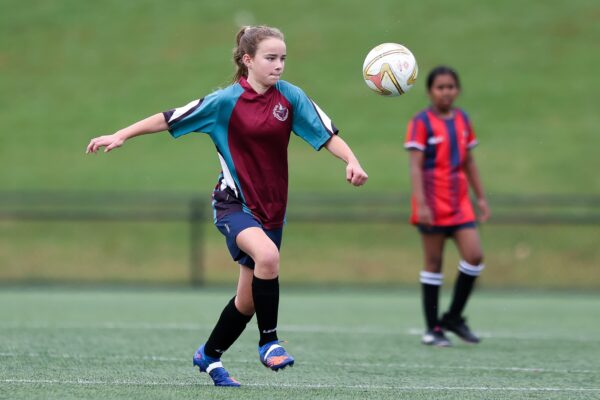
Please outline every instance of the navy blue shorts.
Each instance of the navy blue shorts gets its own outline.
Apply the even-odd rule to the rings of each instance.
[[[281,245],[283,228],[268,230],[263,228],[259,221],[255,217],[248,213],[244,212],[237,212],[221,217],[215,224],[218,229],[226,237],[226,243],[233,260],[240,264],[253,269],[255,265],[254,260],[237,246],[236,239],[237,235],[244,230],[251,227],[261,228],[279,249]]]
[[[461,229],[468,228],[476,228],[476,223],[472,221],[471,222],[463,223],[464,224],[445,226],[428,226],[421,224],[417,224],[417,227],[422,234],[443,234],[448,237],[452,236],[455,232]]]

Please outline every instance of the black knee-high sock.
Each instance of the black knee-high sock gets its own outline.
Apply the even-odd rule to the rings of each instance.
[[[252,284],[252,291],[255,309],[260,336],[259,347],[269,342],[278,340],[276,329],[277,329],[279,294],[279,283],[278,278],[264,280],[254,276]]]
[[[205,345],[204,351],[207,356],[215,358],[220,358],[223,353],[235,342],[244,330],[247,324],[251,320],[252,315],[248,316],[241,313],[235,305],[235,295],[224,308],[218,321]]]
[[[457,319],[461,317],[467,302],[473,289],[476,279],[481,271],[484,267],[482,264],[475,266],[468,264],[462,259],[459,264],[459,272],[455,284],[453,296],[449,310],[447,314],[448,318],[453,319]]]
[[[422,285],[422,300],[423,310],[427,327],[427,330],[432,330],[439,325],[438,316],[439,290],[442,283],[443,275],[439,273],[433,273],[422,271],[420,277],[420,281]]]
[[[436,285],[422,284],[422,298],[424,315],[428,330],[433,330],[438,324],[438,318],[439,286]]]
[[[448,318],[455,319],[460,318],[463,312],[469,297],[472,291],[475,281],[477,277],[468,275],[462,272],[459,272],[455,284],[453,296],[450,307],[448,313]]]

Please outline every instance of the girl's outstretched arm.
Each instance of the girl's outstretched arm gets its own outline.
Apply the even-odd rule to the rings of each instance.
[[[325,144],[325,148],[333,155],[341,159],[347,163],[346,170],[346,178],[348,182],[355,186],[360,186],[366,183],[368,176],[361,166],[358,160],[355,156],[350,148],[343,139],[336,135],[333,135],[329,141]]]
[[[488,220],[490,216],[490,212],[489,207],[486,200],[481,182],[476,164],[474,158],[469,150],[465,161],[465,172],[467,176],[469,182],[475,194],[477,201],[477,205],[480,212],[479,221],[484,222]]]
[[[86,154],[95,153],[104,146],[105,148],[104,152],[108,152],[115,148],[120,147],[127,140],[136,136],[164,131],[168,129],[168,126],[162,113],[159,113],[137,122],[110,135],[99,136],[91,140],[86,149]]]

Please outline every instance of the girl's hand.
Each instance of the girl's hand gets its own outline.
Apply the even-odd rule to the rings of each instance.
[[[426,226],[431,226],[433,223],[433,216],[431,210],[426,204],[423,204],[417,207],[417,222]]]
[[[477,200],[477,205],[480,212],[479,219],[480,222],[486,222],[489,218],[491,214],[489,207],[485,198],[481,198]]]
[[[102,136],[92,139],[88,145],[86,150],[86,154],[92,153],[96,153],[100,148],[105,147],[104,153],[111,151],[112,149],[120,147],[124,143],[124,139],[115,133],[116,134]]]
[[[355,186],[362,186],[368,180],[368,176],[366,172],[365,172],[357,161],[352,161],[347,164],[346,169],[346,178],[348,182]]]

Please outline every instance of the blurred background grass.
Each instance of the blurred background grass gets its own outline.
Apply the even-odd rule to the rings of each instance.
[[[95,222],[91,223],[71,222],[0,223],[0,257],[2,278],[4,282],[113,283],[132,283],[182,285],[190,282],[189,255],[189,227],[187,223],[167,222]],[[420,238],[408,224],[338,223],[324,223],[296,222],[287,226],[282,249],[282,278],[286,283],[372,285],[414,285],[421,266]],[[482,234],[488,267],[481,281],[487,287],[578,288],[594,289],[600,286],[596,262],[600,257],[598,246],[598,228],[589,226],[564,227],[550,226],[499,225],[484,228]],[[205,233],[202,249],[205,281],[211,284],[233,284],[239,272],[230,258],[221,234],[207,222],[203,228]],[[459,255],[449,242],[446,253],[446,281],[453,282]]]
[[[488,193],[504,195],[561,195],[574,198],[600,195],[597,155],[599,121],[596,91],[600,83],[597,71],[600,7],[594,0],[509,2],[493,3],[465,0],[449,2],[343,1],[229,2],[144,0],[127,1],[0,0],[0,117],[4,131],[0,138],[0,190],[5,191],[54,191],[96,193],[107,191],[194,192],[208,200],[220,169],[212,142],[202,135],[189,135],[176,141],[163,134],[139,138],[110,155],[84,156],[84,149],[91,137],[111,132],[155,112],[182,105],[227,84],[232,74],[231,51],[239,25],[260,23],[280,27],[286,35],[288,58],[284,79],[300,86],[330,115],[371,176],[368,185],[358,190],[345,183],[343,165],[325,152],[316,153],[295,137],[290,144],[290,193],[309,192],[342,197],[400,195],[400,207],[408,207],[409,189],[407,157],[401,147],[408,118],[427,105],[424,83],[427,70],[442,62],[458,69],[464,89],[458,104],[468,110],[482,144],[474,151]],[[103,223],[4,220],[0,222],[0,278],[4,281],[187,282],[189,229],[184,222]],[[418,235],[406,223],[319,224],[290,220],[284,240],[282,275],[294,283],[414,283],[422,261]],[[488,266],[482,283],[495,286],[600,287],[599,225],[495,225],[491,223],[482,231]],[[392,99],[375,96],[363,84],[360,71],[365,54],[380,42],[399,42],[409,47],[418,59],[421,74],[416,86],[407,96]],[[217,232],[207,224],[204,258],[207,282],[231,282],[236,271]],[[450,249],[447,260],[448,274],[453,274],[456,256]]]

